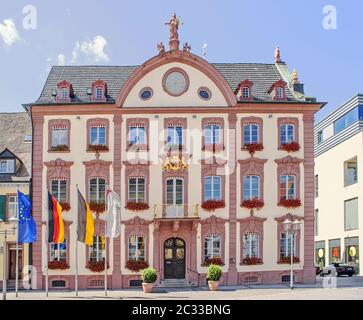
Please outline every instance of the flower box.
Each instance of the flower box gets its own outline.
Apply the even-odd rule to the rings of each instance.
[[[250,209],[255,209],[260,210],[264,205],[264,201],[259,199],[252,199],[248,200],[244,200],[241,205],[243,207]]]
[[[59,145],[57,146],[53,146],[51,147],[51,151],[67,151],[71,150],[69,148],[69,146],[65,145]]]
[[[88,144],[88,148],[87,151],[98,151],[96,152],[105,151],[109,151],[109,150],[108,146],[104,145],[94,145],[90,144],[89,146]]]
[[[143,260],[128,260],[126,264],[126,268],[130,270],[135,272],[139,272],[141,270],[148,268],[149,266],[147,262]]]
[[[125,207],[126,209],[134,211],[141,211],[149,209],[149,205],[145,203],[141,202],[128,202]]]
[[[209,211],[213,211],[217,209],[224,208],[225,206],[225,201],[223,200],[210,200],[203,202],[202,206],[201,206],[204,210]]]
[[[291,142],[291,143],[282,144],[281,147],[282,150],[289,152],[296,152],[300,150],[300,146],[299,143],[295,142]]]
[[[278,263],[281,264],[290,264],[291,262],[291,257],[280,257],[280,259]],[[294,256],[293,259],[293,263],[299,263],[300,261],[299,257]]]
[[[262,151],[264,149],[263,144],[259,143],[252,143],[250,144],[245,144],[243,148],[243,149],[247,150],[252,156],[256,151]]]
[[[87,264],[86,268],[93,272],[103,272],[105,269],[105,262],[103,258],[102,260],[98,261],[89,260]],[[109,266],[107,263],[107,268],[108,270]]]
[[[254,265],[261,264],[263,263],[261,258],[253,257],[247,257],[243,259],[242,262],[243,265]]]
[[[203,265],[205,266],[214,265],[216,265],[223,266],[224,264],[221,258],[211,258],[206,260],[205,261]]]
[[[93,201],[92,200],[89,204],[89,206],[90,210],[97,214],[98,215],[104,212],[105,210],[105,205],[104,203],[100,203]]]
[[[48,269],[53,270],[65,270],[70,268],[70,266],[66,263],[68,262],[61,260],[63,261],[53,260],[48,262]]]
[[[62,208],[62,211],[69,211],[71,208],[70,204],[66,202],[61,202],[60,204]]]
[[[291,209],[296,208],[301,206],[301,200],[299,199],[281,199],[279,203],[278,202],[278,206],[280,206]]]

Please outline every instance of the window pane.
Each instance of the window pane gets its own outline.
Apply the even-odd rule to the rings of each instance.
[[[244,144],[246,145],[251,143],[251,136],[250,131],[251,133],[250,125],[245,125],[244,128]]]
[[[218,144],[221,142],[220,139],[220,126],[216,125],[213,125],[213,143]]]
[[[346,232],[348,230],[358,229],[359,227],[358,214],[358,198],[357,198],[345,201],[345,228]]]
[[[205,201],[211,200],[212,198],[212,178],[210,177],[205,177],[204,182],[204,197]]]
[[[176,143],[177,144],[180,146],[183,144],[182,135],[182,127],[176,127],[176,134],[177,138]]]
[[[251,143],[258,143],[258,125],[253,124],[253,125],[249,126],[251,127]]]
[[[251,188],[251,197],[254,198],[259,198],[259,177],[257,176],[252,176],[251,179],[252,179]]]
[[[212,131],[212,127],[211,125],[207,125],[206,127],[205,125],[205,144],[212,144],[213,142]]]
[[[248,200],[251,199],[250,181],[250,176],[244,176],[243,179],[243,198],[244,200]]]
[[[98,144],[98,134],[97,129],[99,128],[95,127],[91,127],[90,131],[91,139],[91,144],[93,145]]]
[[[175,144],[174,131],[174,127],[168,127],[168,135],[167,140],[168,144]]]
[[[216,200],[220,200],[221,198],[221,179],[222,178],[214,176],[216,177],[213,177],[213,199]]]
[[[106,145],[106,128],[104,127],[99,127],[98,129],[99,133],[99,137],[98,144],[102,145]]]
[[[138,139],[137,139],[139,144],[145,144],[146,139],[145,138],[145,128],[143,127],[138,127]]]
[[[136,135],[137,129],[137,127],[131,127],[130,130],[130,137],[129,137],[131,145],[132,144],[136,144],[137,142]]]

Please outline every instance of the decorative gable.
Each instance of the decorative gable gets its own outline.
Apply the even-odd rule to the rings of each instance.
[[[237,100],[240,101],[248,101],[253,99],[252,92],[252,90],[253,82],[247,79],[240,82],[235,91],[235,93],[237,96]]]
[[[92,83],[92,100],[95,101],[102,101],[102,102],[106,101],[107,93],[107,84],[105,81],[98,79]]]
[[[57,84],[57,93],[56,100],[58,101],[67,102],[71,102],[71,99],[74,95],[73,88],[71,83],[65,80],[62,81]]]
[[[287,100],[286,91],[286,89],[287,83],[281,79],[273,83],[268,92],[271,95],[273,100]]]

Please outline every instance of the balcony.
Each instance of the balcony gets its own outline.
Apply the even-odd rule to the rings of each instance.
[[[195,205],[183,204],[173,205],[165,204],[162,204],[158,205],[154,205],[154,218],[157,219],[198,219],[200,218],[199,213],[199,204]]]

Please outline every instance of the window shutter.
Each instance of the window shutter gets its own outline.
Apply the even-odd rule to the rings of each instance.
[[[1,218],[4,222],[6,218],[6,195],[0,195],[0,220]]]

